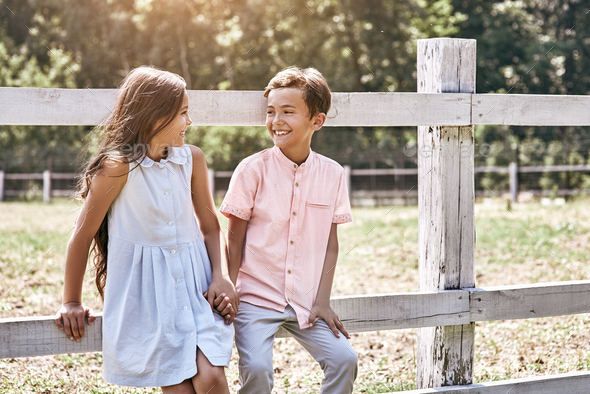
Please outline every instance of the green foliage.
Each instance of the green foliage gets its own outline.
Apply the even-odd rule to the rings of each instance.
[[[585,95],[590,92],[590,46],[590,23],[587,4],[578,0],[554,1],[537,0],[528,2],[475,0],[452,0],[455,11],[469,17],[457,23],[459,31],[455,36],[477,39],[477,92],[504,94],[556,94]],[[476,132],[476,142],[493,144],[491,157],[476,157],[476,165],[490,165],[505,166],[513,160],[520,165],[583,164],[589,160],[590,138],[586,137],[588,127],[510,127],[493,125],[479,128]],[[520,176],[521,190],[542,188],[546,190],[583,188],[590,184],[588,176],[577,173],[547,173],[535,175]],[[507,176],[499,174],[487,174],[479,176],[477,188],[487,187],[507,190]]]
[[[61,49],[49,49],[49,64],[45,65],[40,65],[35,55],[29,56],[26,47],[22,47],[18,53],[10,54],[5,43],[0,42],[0,85],[7,87],[29,87],[52,88],[56,87],[65,88],[76,88],[75,76],[75,72],[79,70],[80,66],[74,62],[70,53],[65,52]]]
[[[505,93],[586,94],[590,91],[590,25],[587,5],[579,0],[526,2],[478,0],[405,0],[386,2],[374,0],[280,0],[273,2],[265,0],[173,0],[161,1],[0,0],[0,82],[5,86],[114,88],[133,67],[150,64],[181,74],[187,81],[190,89],[215,89],[261,90],[275,73],[287,66],[316,67],[325,75],[333,91],[416,91],[416,39],[451,36],[477,39],[477,92]],[[476,143],[492,145],[491,155],[475,155],[476,165],[506,166],[511,160],[523,165],[581,163],[589,161],[590,139],[583,137],[587,129],[578,127],[514,127],[487,126],[476,129]],[[403,154],[403,147],[416,141],[415,128],[361,128],[327,129],[315,135],[312,146],[316,151],[357,168],[414,167],[416,160]],[[22,128],[0,127],[0,166],[11,171],[40,171],[46,167],[48,158],[63,171],[76,171],[79,161],[75,154],[83,146],[80,141],[87,131],[83,128]],[[202,147],[215,170],[230,169],[242,158],[271,144],[262,130],[225,127],[221,129],[199,128],[191,141]],[[575,188],[590,184],[590,177],[552,173],[520,180],[523,188]],[[507,189],[507,176],[500,174],[486,174],[477,177],[477,188]]]
[[[58,171],[68,172],[76,166],[78,153],[82,145],[81,140],[85,132],[83,127],[60,127],[0,126],[0,168],[10,172],[37,172],[44,168],[48,162]],[[48,50],[48,64],[41,64],[35,55],[30,56],[26,46],[22,45],[16,53],[9,53],[6,43],[0,41],[0,86],[12,87],[76,88],[75,74],[81,67],[72,58],[72,54],[56,48]]]
[[[264,149],[272,147],[273,143],[265,127],[238,127],[225,126],[221,127],[191,127],[186,134],[186,142],[200,147],[206,154],[208,167],[218,171],[227,170],[233,170],[242,159]]]
[[[10,43],[9,53],[23,52],[22,59],[7,68],[9,73],[27,69],[23,62],[30,59],[33,72],[14,86],[114,88],[131,69],[142,64],[151,64],[178,73],[186,79],[190,89],[262,89],[276,72],[287,66],[316,67],[326,76],[333,91],[415,91],[415,61],[416,39],[450,34],[456,31],[454,24],[464,17],[454,13],[449,0],[403,0],[399,2],[363,1],[253,1],[236,0],[228,2],[219,0],[120,1],[34,0],[3,0],[0,4],[7,5],[0,12],[5,41]],[[342,153],[333,147],[342,145],[327,142],[346,134],[345,157],[360,167],[403,165],[402,161],[388,157],[388,145],[403,146],[406,142],[384,130],[345,128],[334,134],[322,132],[314,140],[314,148],[332,157],[342,158]],[[188,141],[202,147],[209,159],[209,164],[217,170],[232,169],[242,158],[272,144],[263,130],[225,127],[221,128],[199,128]],[[45,161],[56,154],[43,149],[52,144],[71,146],[79,151],[81,134],[66,128],[38,128],[38,132],[22,133],[7,127],[2,146],[21,153],[1,157],[5,168],[18,168],[22,171],[39,171],[45,168]],[[68,153],[70,172],[79,160]],[[62,134],[49,130],[63,130]]]

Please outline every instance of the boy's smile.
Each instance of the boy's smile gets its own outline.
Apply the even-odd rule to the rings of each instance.
[[[318,114],[310,119],[309,111],[303,97],[301,89],[294,87],[288,88],[273,89],[269,92],[268,97],[266,125],[272,139],[277,147],[279,147],[285,156],[294,162],[300,164],[304,162],[309,154],[311,141],[314,131],[319,130],[322,126],[325,120],[325,114]]]

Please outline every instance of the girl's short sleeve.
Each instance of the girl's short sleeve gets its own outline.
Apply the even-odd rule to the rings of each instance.
[[[349,198],[348,189],[345,176],[344,169],[341,169],[340,174],[335,206],[332,222],[338,224],[352,222],[353,219],[351,209]]]
[[[220,207],[220,211],[224,216],[228,217],[232,215],[244,220],[249,220],[252,212],[258,184],[258,178],[252,169],[246,163],[242,162],[238,166],[233,173],[227,193]]]

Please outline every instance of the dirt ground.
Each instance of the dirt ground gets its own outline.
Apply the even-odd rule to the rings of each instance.
[[[588,200],[579,200],[560,206],[542,206],[538,204],[520,204],[507,212],[504,201],[488,201],[476,204],[476,267],[478,287],[585,279],[590,275],[590,210],[586,209]],[[65,201],[49,205],[16,203],[0,204],[0,317],[51,315],[59,308],[63,275],[62,266],[69,232],[76,214],[76,206]],[[418,291],[418,270],[417,207],[385,207],[377,209],[354,209],[355,222],[340,229],[340,256],[332,296]],[[590,366],[590,335],[587,330],[588,314],[572,316],[476,323],[474,381],[485,381],[587,370]],[[101,378],[101,353],[85,354],[0,360],[0,393],[88,393],[159,392],[159,389],[135,389],[107,385]],[[352,334],[351,344],[359,356],[359,369],[355,393],[380,393],[414,388],[416,329]],[[274,342],[275,393],[319,393],[322,374],[318,365],[292,338]],[[227,375],[232,393],[238,388],[237,355],[235,349]],[[101,310],[90,276],[84,291],[85,303]]]

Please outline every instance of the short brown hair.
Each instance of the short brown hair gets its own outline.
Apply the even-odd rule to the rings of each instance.
[[[319,71],[314,68],[301,69],[297,67],[293,66],[283,70],[273,77],[265,89],[264,97],[267,97],[271,90],[276,89],[293,87],[298,88],[302,91],[303,99],[310,113],[310,119],[319,113],[323,113],[327,115],[331,105],[331,92],[325,79]]]

